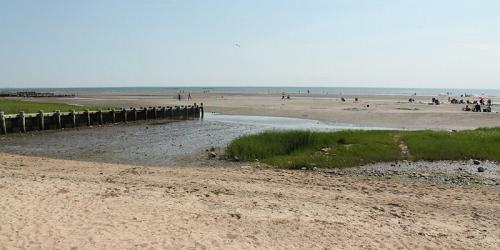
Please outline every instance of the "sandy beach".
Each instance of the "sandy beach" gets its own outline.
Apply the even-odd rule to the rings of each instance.
[[[51,101],[87,105],[106,105],[118,107],[171,105],[186,105],[194,103],[203,103],[207,111],[227,114],[276,116],[314,119],[318,120],[361,125],[407,129],[472,129],[480,127],[495,127],[500,126],[500,109],[498,105],[500,98],[492,97],[493,105],[491,113],[483,113],[465,112],[461,110],[465,105],[448,103],[448,97],[439,97],[442,105],[428,105],[432,97],[428,96],[416,96],[414,104],[407,101],[412,96],[387,96],[379,95],[359,96],[343,96],[347,102],[342,102],[339,95],[292,95],[290,100],[282,100],[280,94],[264,94],[192,93],[192,100],[184,99],[180,101],[175,99],[176,93],[165,94],[139,93],[120,94],[114,93],[93,93],[91,94],[82,94],[75,98],[37,98],[32,101]],[[353,101],[355,97],[359,98],[358,102]],[[466,100],[475,98],[457,98]]]
[[[500,194],[497,188],[482,186],[457,186],[416,181],[403,181],[397,178],[381,178],[332,175],[324,172],[255,169],[249,166],[201,167],[182,166],[166,168],[93,163],[22,156],[0,153],[0,244],[3,249],[121,249],[125,248],[144,249],[188,249],[221,248],[236,249],[247,248],[302,249],[306,248],[321,249],[355,248],[372,249],[498,249],[500,245]]]
[[[5,249],[125,249],[306,249],[500,249],[500,167],[496,162],[482,163],[488,170],[482,175],[477,174],[476,166],[471,163],[450,162],[420,163],[413,165],[382,163],[349,171],[299,171],[271,169],[246,163],[234,163],[217,160],[201,164],[182,163],[172,166],[147,166],[136,163],[119,164],[102,162],[97,155],[78,160],[58,159],[59,147],[50,159],[38,150],[24,151],[13,149],[11,153],[0,152],[0,246]],[[192,100],[175,100],[173,95],[158,95],[144,94],[122,95],[102,93],[74,98],[38,98],[33,100],[87,105],[134,106],[183,105],[203,102],[207,112],[244,115],[259,115],[293,117],[380,127],[415,129],[465,129],[500,126],[500,114],[463,112],[460,105],[444,104],[437,106],[427,104],[429,97],[417,97],[415,103],[408,103],[404,96],[360,96],[356,104],[352,96],[342,103],[339,96],[292,96],[292,100],[281,100],[280,95],[246,94],[194,94]],[[60,132],[90,137],[91,130]],[[118,127],[119,131],[144,131],[139,124],[132,128]],[[94,149],[104,152],[110,148],[103,144]],[[95,129],[105,133],[108,127]],[[1,141],[17,140],[12,136]],[[37,143],[43,147],[41,138]]]
[[[319,249],[443,249],[500,250],[500,1],[398,1],[390,0],[368,1],[123,1],[3,1],[0,8],[0,238],[0,250],[23,249],[57,250],[132,249]]]

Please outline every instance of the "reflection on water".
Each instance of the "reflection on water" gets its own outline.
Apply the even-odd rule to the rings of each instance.
[[[204,120],[190,120],[174,122],[157,122],[110,126],[99,128],[75,130],[68,130],[60,132],[48,131],[41,133],[5,136],[0,138],[0,151],[57,158],[109,162],[133,164],[150,165],[197,164],[206,156],[200,154],[210,147],[223,147],[232,140],[242,135],[255,133],[272,129],[306,129],[320,131],[330,131],[342,129],[379,129],[381,128],[359,127],[345,124],[327,123],[313,120],[292,118],[206,114]]]
[[[210,121],[214,121],[224,123],[230,123],[240,125],[250,125],[268,129],[291,130],[303,130],[326,131],[353,129],[373,130],[390,129],[390,128],[359,126],[351,124],[327,122],[323,122],[311,119],[291,118],[283,117],[261,116],[231,115],[227,115],[212,113],[205,115],[205,120]]]

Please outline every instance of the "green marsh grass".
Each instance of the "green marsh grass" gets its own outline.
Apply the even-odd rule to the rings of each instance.
[[[236,158],[242,161],[253,161],[258,160],[273,166],[295,169],[305,167],[338,168],[357,166],[369,163],[403,160],[462,160],[475,159],[500,161],[500,128],[491,128],[456,132],[434,131],[355,131],[321,132],[299,131],[269,131],[241,137],[234,140],[227,146],[226,153],[227,158]],[[409,152],[403,152],[401,145],[406,145]]]
[[[45,112],[51,112],[57,110],[63,111],[67,111],[71,110],[82,111],[86,109],[92,110],[96,110],[100,107],[88,106],[72,105],[60,103],[48,103],[36,102],[21,100],[8,99],[4,98],[0,98],[0,112],[4,112],[6,114],[15,114],[21,111],[28,113],[35,113],[42,109]]]

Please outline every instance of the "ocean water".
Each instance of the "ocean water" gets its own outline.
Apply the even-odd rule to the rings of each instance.
[[[158,95],[182,91],[196,93],[206,92],[219,93],[242,93],[249,94],[253,93],[264,94],[273,94],[285,92],[291,94],[306,94],[309,89],[311,94],[352,95],[378,95],[401,96],[409,96],[415,94],[419,96],[425,96],[450,95],[458,96],[464,94],[494,96],[500,96],[500,89],[461,89],[439,88],[383,88],[361,87],[105,87],[101,88],[6,88],[0,89],[0,92],[35,91],[40,92],[50,92],[70,94],[70,93],[79,94],[105,93],[108,94],[132,94],[136,93]]]

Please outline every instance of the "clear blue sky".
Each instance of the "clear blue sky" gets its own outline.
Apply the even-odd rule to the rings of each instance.
[[[398,87],[500,88],[500,0],[371,0],[277,1],[265,0],[187,1],[66,0],[54,1],[50,0],[0,0],[0,87],[170,86],[363,86]]]

